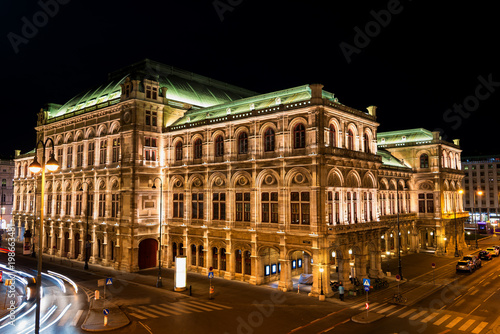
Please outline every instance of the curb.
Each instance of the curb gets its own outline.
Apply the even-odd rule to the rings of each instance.
[[[352,317],[351,316],[351,321],[356,322],[354,323],[367,324],[372,323],[386,317],[384,314],[372,313],[368,313],[367,317],[366,312],[363,312],[359,314]]]
[[[90,305],[89,311],[86,318],[81,326],[82,329],[86,331],[93,332],[112,331],[126,326],[131,322],[122,310],[115,304],[103,299],[97,300],[91,300]],[[104,316],[101,310],[105,308],[109,309],[109,314],[113,316],[109,319],[108,325],[104,326]]]

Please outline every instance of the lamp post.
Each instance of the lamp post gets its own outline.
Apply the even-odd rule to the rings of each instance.
[[[455,229],[455,252],[454,256],[457,257],[459,257],[458,247],[457,232],[457,220],[456,216],[457,206],[457,198],[455,198],[454,205],[454,211]],[[459,189],[457,193],[460,195],[463,193],[463,189]]]
[[[32,238],[32,252],[31,256],[36,258],[35,244],[34,239],[35,241],[35,235],[36,215],[36,198],[37,192],[36,194],[37,188],[37,178],[35,173],[34,193],[33,210],[33,226],[32,231],[33,229]]]
[[[401,254],[401,237],[400,228],[399,211],[400,207],[399,200],[399,179],[396,183],[396,194],[397,206],[396,210],[397,214],[397,229],[398,237],[397,235],[398,245],[398,273],[400,277],[400,279],[403,279],[402,271]]]
[[[448,238],[444,237],[445,247],[445,253],[447,253],[447,242],[446,244],[447,239]]]
[[[159,217],[159,242],[158,261],[158,276],[157,280],[156,287],[162,287],[161,266],[161,257],[162,235],[162,192],[163,194],[162,187],[162,181],[160,177],[156,177],[155,179],[154,177],[152,189],[156,189],[156,180],[159,180],[160,184],[160,196]]]
[[[36,286],[36,305],[35,328],[35,333],[38,334],[40,329],[41,292],[42,266],[42,239],[44,215],[44,206],[45,184],[45,167],[52,172],[56,171],[59,167],[58,163],[54,157],[54,143],[51,138],[47,138],[45,141],[39,140],[36,145],[35,152],[35,156],[33,161],[29,167],[30,171],[35,174],[39,173],[41,170],[41,198],[40,219],[40,223],[38,235],[38,258]],[[43,149],[42,154],[42,160],[41,165],[37,160],[37,152],[40,144],[41,144]],[[48,161],[46,163],[46,149],[49,142],[51,142],[52,152]]]
[[[323,275],[324,269],[320,264],[319,272],[320,270],[321,284],[320,296],[323,296],[324,295],[323,288]]]
[[[86,225],[85,246],[85,259],[84,270],[88,270],[89,269],[88,264],[88,260],[89,256],[88,251],[90,247],[90,241],[88,240],[89,218],[89,211],[90,205],[89,196],[88,192],[90,184],[86,181],[82,181],[82,184],[86,184],[86,190],[87,188],[86,195],[87,202],[86,213]],[[83,191],[83,187],[81,185],[79,191]]]
[[[473,214],[472,212],[473,218],[473,223],[475,222],[476,231],[475,232],[475,245],[476,249],[478,248],[478,244],[477,235],[479,233],[478,228],[478,223],[479,222],[475,221],[474,207],[473,208]],[[483,192],[480,190],[476,191],[478,192],[474,191],[474,201],[473,206],[475,205],[476,199],[476,192],[478,196],[482,196]]]

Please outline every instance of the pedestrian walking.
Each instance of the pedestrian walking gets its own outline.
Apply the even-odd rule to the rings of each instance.
[[[344,301],[344,288],[342,283],[340,283],[338,290],[339,288],[339,297],[341,301]]]

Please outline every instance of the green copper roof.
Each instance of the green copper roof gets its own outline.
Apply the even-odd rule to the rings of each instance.
[[[107,82],[77,95],[62,105],[51,104],[47,111],[49,111],[49,119],[67,114],[73,112],[77,112],[85,108],[107,103],[110,101],[119,99],[121,95],[121,85],[127,77],[140,80],[147,79],[160,82],[160,87],[168,88],[166,95],[168,99],[190,104],[195,108],[201,108],[233,101],[259,94],[252,91],[231,85],[203,76],[199,75],[146,59],[140,62],[126,67],[109,74],[109,78]]]
[[[379,132],[377,135],[377,145],[395,145],[405,143],[424,143],[433,140],[432,132],[422,128],[415,128],[417,129],[400,130],[396,131],[384,132]]]
[[[404,168],[410,168],[404,164],[398,159],[393,156],[390,152],[384,149],[378,148],[377,152],[377,156],[378,155],[382,157],[382,162],[384,166],[390,166]]]

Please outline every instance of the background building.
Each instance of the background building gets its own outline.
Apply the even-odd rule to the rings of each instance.
[[[0,225],[0,230],[4,231],[12,221],[13,197],[13,189],[14,167],[14,160],[0,159]]]
[[[291,290],[292,276],[302,273],[314,273],[313,296],[320,290],[320,272],[327,277],[338,270],[338,278],[347,282],[349,277],[382,276],[381,257],[431,248],[438,254],[449,254],[452,248],[463,249],[463,221],[466,217],[456,190],[462,179],[459,144],[441,141],[438,133],[417,129],[377,134],[376,107],[372,106],[362,111],[341,104],[335,96],[318,84],[298,86],[275,92],[260,94],[165,65],[146,60],[110,74],[107,83],[80,94],[63,105],[50,104],[39,113],[37,139],[54,141],[54,153],[62,169],[47,174],[43,247],[46,253],[83,260],[85,240],[90,240],[90,261],[128,271],[158,266],[158,248],[161,243],[162,266],[172,267],[176,256],[187,256],[189,270],[205,273],[210,266],[221,277],[258,284],[277,280],[281,289]],[[36,220],[31,212],[41,202],[34,197],[42,185],[27,169],[36,152],[16,156],[15,195],[14,212],[19,234]],[[324,279],[324,291],[329,291],[329,280]]]

